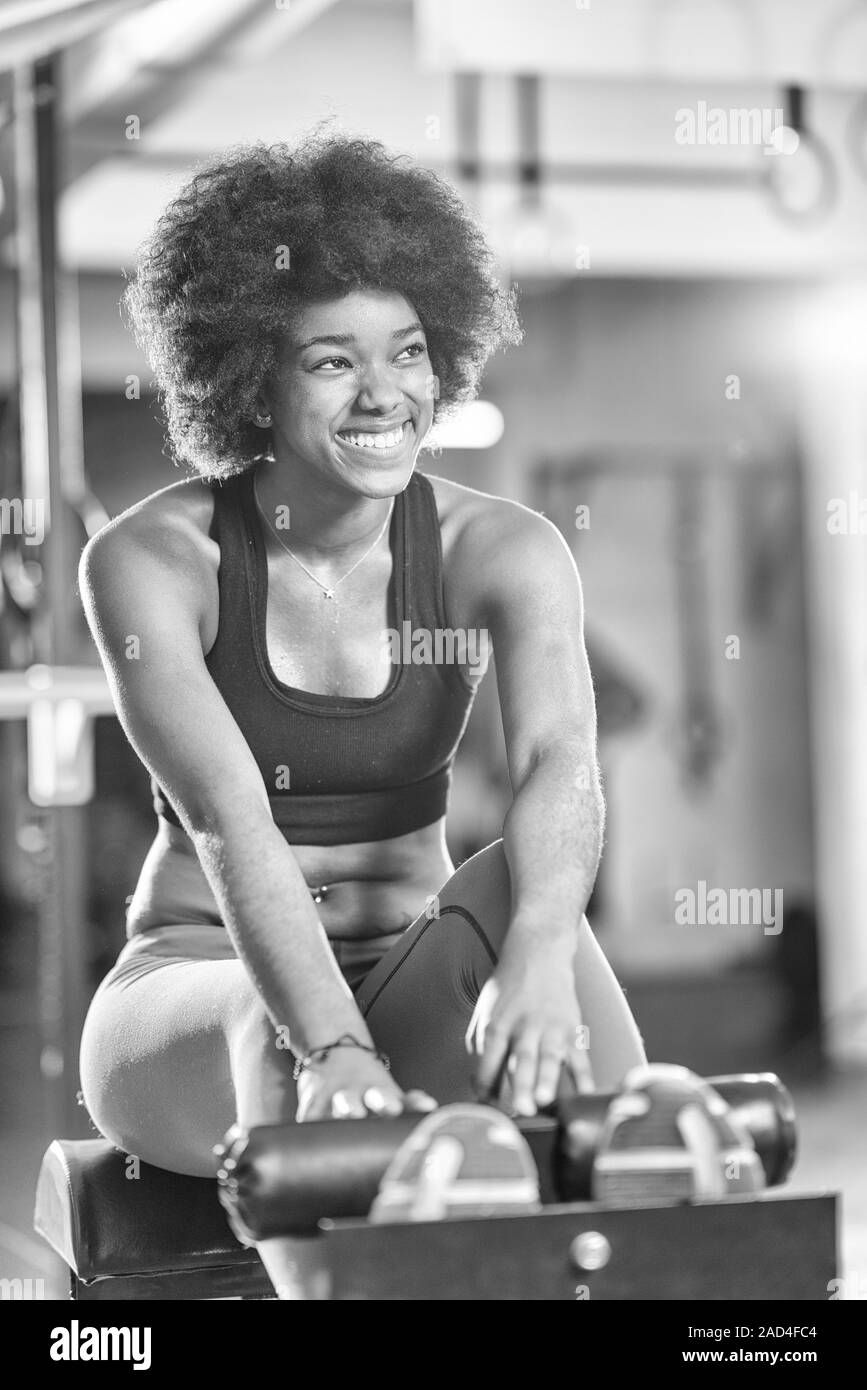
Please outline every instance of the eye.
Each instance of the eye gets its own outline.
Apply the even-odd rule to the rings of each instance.
[[[426,343],[420,340],[417,340],[407,345],[398,356],[398,359],[408,353],[415,357],[426,354],[427,350]]]
[[[351,366],[347,358],[340,357],[330,357],[315,364],[314,370],[319,370],[319,368],[329,366],[329,364],[338,364],[338,367],[343,366]]]

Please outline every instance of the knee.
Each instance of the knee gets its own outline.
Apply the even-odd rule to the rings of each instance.
[[[82,1102],[91,1124],[100,1135],[119,1148],[128,1151],[132,1136],[128,1112],[129,1087],[124,1085],[125,1059],[120,1053],[117,1038],[119,1030],[115,1027],[108,998],[97,993],[86,1016],[82,1033],[79,1056],[79,1070]]]
[[[511,913],[511,887],[509,871],[504,849],[504,842],[500,838],[472,856],[461,865],[444,886],[438,896],[440,911],[449,906],[460,906],[483,920],[500,939],[505,935]]]

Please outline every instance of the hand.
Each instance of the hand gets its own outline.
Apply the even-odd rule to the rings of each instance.
[[[481,1096],[497,1098],[504,1076],[510,1077],[513,1109],[520,1115],[532,1115],[555,1100],[563,1066],[583,1094],[595,1090],[587,1048],[587,1041],[575,992],[573,952],[554,947],[536,959],[504,954],[495,972],[482,988],[466,1037],[467,1048],[477,1060],[476,1079]]]
[[[341,1046],[331,1051],[326,1059],[310,1063],[300,1074],[297,1084],[298,1102],[296,1117],[297,1122],[335,1118],[361,1118],[371,1115],[393,1116],[406,1112],[426,1112],[437,1108],[437,1101],[420,1090],[403,1091],[396,1083],[387,1068],[372,1055],[360,1049]]]

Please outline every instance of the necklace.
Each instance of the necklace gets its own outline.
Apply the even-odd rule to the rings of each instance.
[[[323,591],[323,599],[334,600],[337,588],[366,560],[380,542],[390,522],[395,502],[393,497],[384,523],[371,545],[343,576],[329,586],[322,582],[294,553],[284,542],[264,511],[259,500],[256,485],[256,478],[254,474],[253,483],[253,493],[258,510],[280,545],[293,560]]]

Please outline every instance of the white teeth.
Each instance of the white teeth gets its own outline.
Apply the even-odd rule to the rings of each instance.
[[[370,433],[348,432],[344,433],[340,436],[357,447],[363,447],[379,449],[384,449],[397,446],[403,440],[404,427],[402,426],[396,429],[374,434]]]

